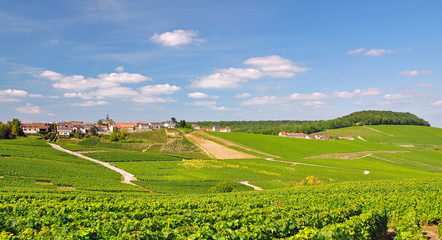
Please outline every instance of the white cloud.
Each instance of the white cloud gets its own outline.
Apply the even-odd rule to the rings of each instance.
[[[181,88],[177,86],[174,85],[172,86],[168,84],[159,84],[157,85],[152,85],[144,86],[140,88],[139,89],[141,93],[141,94],[151,96],[161,95],[168,94],[172,94],[180,90]]]
[[[314,92],[316,93],[307,94],[303,94],[295,93],[289,96],[288,99],[291,100],[317,100],[330,98],[332,97],[331,94],[323,93],[318,93]]]
[[[41,94],[29,94],[29,97],[39,98],[43,98],[44,96]]]
[[[101,74],[96,78],[86,78],[81,75],[75,75],[65,76],[62,74],[51,71],[43,71],[39,76],[55,82],[52,86],[55,88],[71,90],[85,90],[94,88],[98,88],[117,87],[121,84],[128,83],[139,83],[144,81],[148,81],[153,80],[149,77],[139,74],[133,74],[124,72],[120,73]]]
[[[365,48],[359,48],[357,49],[348,51],[347,54],[359,54],[365,51]]]
[[[394,94],[386,94],[383,98],[383,99],[387,100],[404,99],[411,98],[414,96],[407,94],[401,93],[398,93]]]
[[[187,105],[203,106],[212,106],[216,105],[216,102],[214,101],[194,101],[196,102],[187,103]]]
[[[124,66],[119,66],[114,69],[116,72],[124,72]]]
[[[358,105],[360,105],[364,103],[360,101],[356,101],[354,102],[353,103],[353,104]]]
[[[19,97],[24,97],[28,95],[28,94],[26,91],[14,89],[7,89],[5,90],[0,90],[0,102],[16,102],[20,101]]]
[[[248,82],[250,80],[258,79],[267,76],[273,78],[287,78],[294,77],[295,73],[308,71],[309,68],[298,67],[295,63],[288,59],[283,58],[274,54],[273,56],[260,57],[250,58],[243,62],[243,64],[251,66],[254,68],[234,68],[220,69],[216,71],[213,74],[204,76],[191,80],[191,85],[188,87],[195,88],[202,88],[206,89],[210,88],[219,89],[231,89],[240,87],[242,83]]]
[[[216,96],[211,96],[201,92],[192,92],[194,93],[190,93],[187,95],[189,98],[202,99],[206,98],[217,99],[220,97]]]
[[[415,70],[406,70],[408,71],[404,71],[397,74],[403,76],[416,76],[426,74],[433,74],[433,72],[429,70],[423,70],[419,71]]]
[[[91,93],[89,93],[93,96],[94,96],[99,99],[106,98],[106,97],[113,98],[117,98],[132,97],[138,95],[138,92],[130,88],[126,87],[112,87],[110,88],[105,88],[99,89]]]
[[[353,98],[357,97],[374,96],[380,95],[383,91],[379,88],[370,88],[363,90],[357,89],[349,92],[347,91],[342,91],[340,92],[336,91],[332,93],[319,93],[317,92],[309,94],[305,94],[295,93],[289,96],[288,99],[291,100],[318,100],[334,98]]]
[[[369,49],[371,50],[367,50],[364,54],[364,55],[373,56],[378,56],[389,53],[391,53],[394,51],[387,49]]]
[[[208,109],[216,111],[222,111],[227,110],[229,109],[224,106],[219,106],[221,107],[215,106],[208,106]]]
[[[350,55],[353,54],[363,54],[369,56],[378,56],[389,53],[393,53],[393,51],[388,49],[371,49],[367,50],[364,48],[360,48],[352,50],[351,50],[346,53]]]
[[[441,107],[442,107],[442,100],[439,100],[434,102],[433,101],[432,106]]]
[[[171,102],[175,102],[177,101],[171,98],[165,98],[155,97],[151,97],[141,96],[143,97],[138,97],[132,98],[132,101],[138,103],[160,103]]]
[[[266,96],[262,97],[255,97],[249,100],[244,101],[240,104],[245,105],[260,105],[275,104],[279,104],[283,102],[280,98],[273,96]]]
[[[24,106],[23,106],[16,108],[16,111],[22,113],[36,114],[41,112],[40,108],[37,106],[30,103],[28,103]]]
[[[259,57],[251,58],[243,62],[243,63],[247,65],[251,65],[265,73],[265,75],[275,78],[290,78],[295,76],[295,73],[301,72],[305,72],[309,70],[309,68],[300,67],[296,65],[293,61],[281,57],[276,55],[271,55],[273,56]]]
[[[193,43],[193,42],[198,43],[205,41],[204,39],[200,39],[196,38],[198,36],[198,32],[194,30],[175,30],[171,32],[165,32],[161,34],[155,34],[149,39],[163,46],[170,47],[176,47]]]
[[[304,106],[314,106],[325,105],[326,103],[322,101],[308,101],[302,104]]]
[[[0,95],[2,96],[19,97],[26,96],[28,93],[26,91],[13,89],[8,89],[6,90],[0,90]]]
[[[202,88],[207,89],[211,88],[218,89],[223,89],[236,88],[240,87],[240,83],[246,82],[250,79],[257,79],[263,76],[263,75],[259,70],[255,69],[227,68],[229,69],[221,69],[217,72],[211,75],[203,76],[191,81],[192,82],[190,86],[192,88]]]
[[[86,107],[90,107],[104,105],[110,104],[108,102],[104,101],[85,101],[87,102],[79,103],[75,103],[71,105]]]
[[[237,98],[246,98],[251,96],[251,94],[246,92],[244,93],[238,94],[233,97]]]

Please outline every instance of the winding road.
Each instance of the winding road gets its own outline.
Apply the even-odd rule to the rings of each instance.
[[[100,161],[83,155],[63,148],[60,146],[56,144],[51,143],[47,143],[56,150],[62,151],[81,158],[97,163],[114,171],[119,173],[123,176],[123,180],[122,183],[131,184],[129,185],[139,186],[131,182],[138,179],[134,177],[134,175],[124,170],[111,165],[109,163]]]

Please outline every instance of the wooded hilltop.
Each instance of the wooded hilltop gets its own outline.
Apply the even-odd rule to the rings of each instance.
[[[192,124],[197,124],[203,128],[210,128],[214,126],[219,126],[222,128],[229,126],[233,132],[240,132],[260,134],[275,135],[282,131],[304,133],[309,134],[319,132],[330,129],[334,129],[346,127],[368,125],[412,125],[431,126],[428,122],[421,118],[420,118],[413,114],[406,112],[407,113],[388,111],[384,111],[369,110],[365,111],[355,112],[345,116],[330,120],[310,121],[283,120],[253,121],[210,121],[192,122]]]

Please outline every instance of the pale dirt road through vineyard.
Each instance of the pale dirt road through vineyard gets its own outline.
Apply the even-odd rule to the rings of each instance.
[[[197,136],[193,134],[187,134],[185,135],[195,143],[208,154],[208,155],[217,159],[246,159],[257,158],[257,157],[249,154],[238,151],[235,150],[214,142],[199,136]]]
[[[134,177],[134,175],[124,170],[111,165],[108,163],[97,160],[83,155],[79,153],[73,152],[69,150],[65,149],[58,145],[50,143],[48,143],[49,145],[55,149],[59,150],[81,158],[97,163],[101,165],[119,173],[123,176],[123,181],[121,182],[128,184],[137,186],[139,186],[135,184],[130,181],[136,180],[138,179]]]

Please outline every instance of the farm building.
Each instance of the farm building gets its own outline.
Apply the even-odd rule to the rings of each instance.
[[[231,132],[231,131],[230,127],[225,127],[227,128],[222,128],[221,127],[220,132]]]
[[[192,124],[192,129],[197,130],[201,130],[200,126],[196,124]]]
[[[57,131],[59,135],[64,136],[69,136],[73,129],[70,127],[57,127]]]
[[[22,123],[21,126],[25,134],[36,134],[42,132],[48,132],[49,130],[49,126],[43,123]]]

